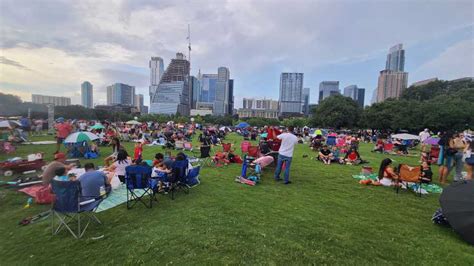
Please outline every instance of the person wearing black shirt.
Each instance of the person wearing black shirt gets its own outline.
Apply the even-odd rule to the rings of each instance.
[[[325,164],[329,165],[331,162],[333,155],[331,151],[326,144],[321,149],[319,153],[319,159]]]

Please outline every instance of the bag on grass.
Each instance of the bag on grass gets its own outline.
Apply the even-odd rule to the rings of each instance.
[[[53,202],[54,198],[54,194],[51,193],[51,185],[49,185],[43,187],[36,192],[35,202],[38,204],[49,204]]]
[[[450,225],[448,221],[445,216],[444,216],[441,208],[438,208],[434,214],[433,214],[432,218],[432,222],[439,225],[443,226],[450,227]]]

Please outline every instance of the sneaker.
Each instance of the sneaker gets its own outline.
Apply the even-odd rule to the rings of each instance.
[[[287,185],[293,183],[290,181],[285,181],[284,184]]]

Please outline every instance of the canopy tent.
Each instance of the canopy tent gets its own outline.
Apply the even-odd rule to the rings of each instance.
[[[244,128],[251,127],[249,126],[251,125],[246,122],[240,122],[239,124],[234,127],[239,128]]]
[[[88,132],[76,132],[71,134],[65,139],[64,143],[77,143],[85,141],[91,141],[99,139],[100,138],[96,135],[92,133]]]
[[[419,136],[405,133],[400,133],[402,134],[395,134],[391,136],[393,139],[408,140],[419,140]]]

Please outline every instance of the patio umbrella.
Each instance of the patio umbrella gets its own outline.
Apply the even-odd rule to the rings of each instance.
[[[396,139],[405,140],[419,140],[419,136],[405,133],[400,133],[402,134],[396,134],[392,135],[392,138]]]
[[[467,180],[454,183],[444,189],[439,199],[443,212],[452,228],[466,241],[474,246],[474,180]]]
[[[135,120],[129,120],[131,121],[127,121],[126,124],[129,125],[140,125],[141,123]]]
[[[423,142],[424,144],[433,145],[437,145],[440,139],[441,138],[434,137],[430,137],[428,138],[424,141]]]
[[[235,126],[238,128],[246,128],[250,126],[247,122],[242,122],[237,125]]]
[[[105,128],[102,124],[98,123],[99,124],[95,124],[95,125],[91,127],[92,130],[105,129]]]
[[[64,143],[76,143],[86,141],[92,141],[100,138],[96,135],[92,133],[88,132],[76,132],[71,134],[65,139]]]
[[[13,120],[3,120],[5,121],[0,121],[0,128],[6,129],[4,128],[10,129],[15,127],[19,127],[22,125],[18,122]]]

